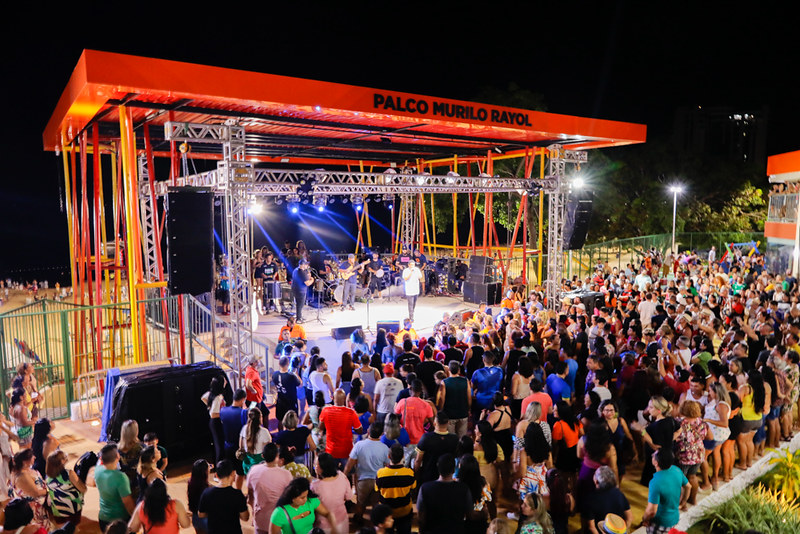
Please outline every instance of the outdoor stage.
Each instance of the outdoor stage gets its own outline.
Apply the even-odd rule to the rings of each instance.
[[[374,341],[377,330],[377,321],[399,321],[402,329],[402,322],[408,315],[407,302],[403,296],[392,296],[391,302],[383,302],[379,297],[369,304],[369,317],[366,303],[356,302],[354,311],[341,311],[339,307],[319,308],[319,321],[317,321],[317,309],[307,306],[302,310],[306,321],[302,325],[306,332],[310,347],[319,346],[322,354],[329,363],[329,372],[335,377],[336,369],[341,365],[341,354],[350,349],[350,339],[336,340],[330,335],[333,328],[360,326],[364,329],[368,342]],[[430,335],[436,323],[441,320],[444,313],[478,309],[477,304],[465,303],[461,296],[426,296],[418,299],[415,311],[414,328],[421,337]],[[254,337],[268,344],[272,355],[277,344],[280,328],[286,324],[286,317],[274,312],[267,315],[260,315],[253,317]]]

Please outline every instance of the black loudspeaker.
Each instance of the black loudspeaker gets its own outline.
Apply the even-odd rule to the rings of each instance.
[[[473,272],[477,272],[484,273],[488,269],[493,266],[493,258],[484,256],[471,256],[469,263],[469,270]]]
[[[343,327],[337,328],[332,328],[331,332],[332,339],[341,340],[349,339],[350,335],[356,330],[363,328],[360,324],[356,326]]]
[[[187,294],[197,295],[211,291],[214,284],[213,191],[209,189],[189,187],[169,187],[166,204],[167,214],[167,247],[168,289],[173,294]]]
[[[577,190],[570,193],[567,200],[566,213],[563,232],[564,246],[564,250],[577,250],[583,247],[586,239],[593,209],[593,192],[586,190]]]
[[[483,283],[465,282],[463,288],[464,302],[479,303],[484,302],[488,305],[492,305],[500,303],[502,294],[502,288],[500,282],[492,283]]]
[[[140,372],[128,374],[121,378],[114,391],[112,413],[106,428],[109,440],[118,441],[122,424],[125,420],[134,419],[139,423],[139,438],[150,432],[155,432],[159,437],[159,444],[168,449],[171,459],[194,459],[211,451],[212,440],[208,424],[208,410],[200,398],[208,390],[212,377],[225,378],[223,370],[207,361],[184,366],[151,368]],[[226,378],[226,387],[223,394],[227,406],[231,404],[233,392]]]
[[[475,283],[488,283],[491,281],[489,276],[482,274],[478,273],[468,272],[466,276],[466,282]]]
[[[396,333],[400,331],[400,320],[396,321],[378,321],[376,326],[376,330],[381,328],[385,329],[386,333]]]

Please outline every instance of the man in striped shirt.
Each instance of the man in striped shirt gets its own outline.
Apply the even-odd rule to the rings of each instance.
[[[391,448],[389,454],[390,466],[378,469],[375,487],[380,493],[380,501],[390,507],[395,521],[393,526],[398,534],[411,534],[413,514],[412,492],[416,485],[414,471],[403,465],[404,451],[402,444],[396,443]]]

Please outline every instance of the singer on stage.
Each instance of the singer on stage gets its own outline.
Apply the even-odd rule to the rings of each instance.
[[[413,321],[415,308],[418,297],[420,293],[420,283],[423,279],[423,275],[419,268],[417,268],[414,259],[408,261],[408,267],[403,270],[402,275],[404,282],[404,289],[408,304],[409,318]]]

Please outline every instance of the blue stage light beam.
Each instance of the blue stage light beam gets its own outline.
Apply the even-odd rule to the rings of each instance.
[[[281,249],[274,241],[266,231],[262,225],[261,222],[256,219],[253,220],[262,233],[268,242],[276,257],[282,264],[286,266],[287,270],[291,268],[290,264],[282,253]]]
[[[213,232],[214,234],[215,239],[219,246],[222,251],[223,255],[227,256],[227,251],[221,237],[215,228]]]
[[[299,216],[303,224],[303,228],[308,229],[320,244],[326,251],[330,255],[336,255],[330,248],[327,244],[325,240],[314,230],[313,225],[307,223],[305,220],[307,217],[310,218],[314,216],[305,215],[301,213]]]

